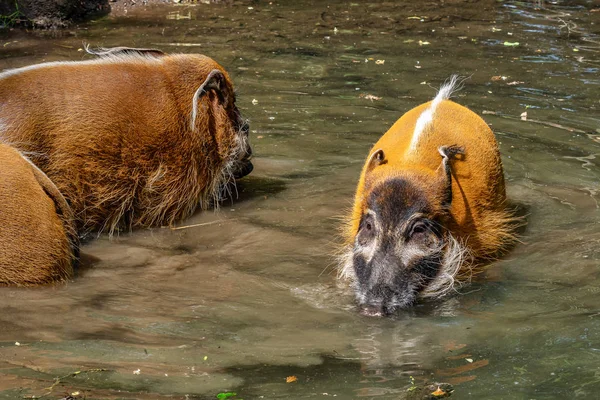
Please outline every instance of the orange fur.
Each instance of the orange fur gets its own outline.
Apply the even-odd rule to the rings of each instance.
[[[473,262],[492,259],[514,242],[516,218],[507,209],[504,178],[498,146],[492,131],[480,117],[468,109],[444,98],[437,106],[432,120],[425,128],[416,147],[411,148],[417,120],[433,102],[423,104],[407,112],[387,131],[373,147],[361,174],[356,193],[351,219],[345,230],[346,246],[351,246],[358,231],[360,219],[365,211],[365,200],[373,188],[392,178],[402,176],[425,189],[433,204],[439,204],[441,156],[438,150],[441,146],[456,145],[464,148],[466,154],[457,156],[452,162],[452,201],[445,227],[466,249],[469,255],[463,261],[463,269],[470,269]],[[380,148],[385,155],[385,161],[373,168],[368,161]]]
[[[83,62],[49,63],[0,73],[0,137],[25,153],[54,182],[73,208],[79,231],[107,230],[111,233],[120,228],[172,224],[192,213],[199,206],[204,209],[212,202],[219,200],[224,187],[233,180],[232,171],[236,163],[249,157],[250,151],[246,133],[240,131],[244,123],[235,104],[232,83],[226,71],[211,58],[201,55],[166,55],[157,50],[117,48],[95,52],[100,58]],[[195,94],[215,69],[219,74],[220,80],[213,80],[197,98],[197,118],[192,122]]]
[[[65,200],[47,176],[27,160],[15,149],[0,142],[0,238],[0,285],[28,285],[41,284],[68,279],[72,276],[78,248],[78,244],[71,211]]]

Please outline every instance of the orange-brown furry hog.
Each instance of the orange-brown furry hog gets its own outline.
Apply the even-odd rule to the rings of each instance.
[[[340,266],[340,275],[352,281],[358,302],[365,313],[378,315],[391,313],[412,304],[419,298],[438,297],[450,291],[455,285],[469,280],[477,266],[503,252],[515,239],[515,218],[507,209],[503,171],[498,146],[493,133],[481,118],[466,108],[448,100],[457,83],[455,78],[442,87],[434,100],[408,111],[376,143],[369,154],[358,184],[351,219],[345,231],[346,242]]]
[[[218,202],[234,178],[248,174],[252,168],[247,124],[236,106],[232,83],[226,71],[210,57],[193,54],[168,55],[153,49],[134,49],[122,47],[89,52],[96,55],[97,59],[75,62],[51,62],[6,71],[0,74],[0,138],[29,155],[31,159],[56,185],[73,209],[78,229],[82,232],[94,230],[113,232],[120,228],[171,224],[189,215],[198,207],[205,208],[212,202]]]
[[[67,203],[56,187],[45,174],[25,158],[15,149],[0,142],[0,285],[30,285],[47,283],[71,278],[73,271],[73,265],[77,262],[78,240],[73,222],[73,215]]]

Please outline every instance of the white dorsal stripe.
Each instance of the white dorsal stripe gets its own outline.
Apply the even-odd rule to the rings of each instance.
[[[0,72],[0,79],[2,79],[29,71],[34,70],[50,68],[63,65],[72,66],[76,67],[80,65],[111,64],[117,64],[125,62],[136,63],[154,62],[161,63],[163,59],[149,54],[131,54],[120,54],[107,56],[81,61],[56,61],[37,64],[6,70]]]
[[[433,100],[428,108],[424,111],[421,114],[417,120],[411,142],[410,151],[412,152],[417,149],[419,142],[425,133],[426,128],[433,120],[436,109],[443,100],[448,100],[454,92],[458,91],[462,86],[462,82],[458,75],[452,75],[440,88],[436,96]]]

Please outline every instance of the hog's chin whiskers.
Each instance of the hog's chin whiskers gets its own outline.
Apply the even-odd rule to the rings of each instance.
[[[339,267],[337,277],[342,280],[349,281],[354,283],[356,279],[356,275],[353,266],[353,254],[354,254],[352,245],[348,245],[337,257]]]
[[[431,282],[421,293],[421,297],[428,298],[437,298],[445,295],[466,283],[470,282],[472,274],[471,266],[472,262],[472,257],[467,247],[462,244],[452,235],[448,234],[444,257],[438,274]],[[456,278],[461,271],[461,279]],[[464,275],[461,269],[468,272]]]
[[[235,166],[249,146],[249,140],[240,128],[234,137],[234,143],[229,153],[225,158],[224,163],[217,179],[210,192],[211,193],[210,197],[215,207],[218,207],[221,202],[227,199],[232,199],[237,198],[239,194],[237,188],[235,177]]]

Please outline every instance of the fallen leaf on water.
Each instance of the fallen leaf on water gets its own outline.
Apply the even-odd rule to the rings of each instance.
[[[489,365],[489,360],[480,360],[457,367],[440,370],[436,370],[436,374],[440,376],[453,376],[457,375],[483,367]]]
[[[385,62],[385,60],[378,59],[377,61],[376,59],[376,64],[379,65],[383,65]]]
[[[420,46],[427,45],[428,45],[431,43],[427,41],[423,41],[419,40],[419,42],[418,42]]]
[[[230,397],[234,397],[238,395],[234,392],[223,392],[216,395],[217,399],[226,399]]]
[[[287,377],[286,378],[286,383],[291,383],[296,381],[299,379],[295,376],[289,376]]]
[[[360,94],[359,97],[368,100],[372,101],[377,100],[381,100],[381,97],[376,96],[371,94]]]
[[[504,46],[508,46],[512,47],[519,46],[520,43],[518,42],[513,42],[505,41],[504,44]]]
[[[527,112],[524,112],[520,114],[521,120],[522,120],[526,121],[527,119]]]
[[[438,387],[435,391],[430,394],[433,396],[438,397],[445,396],[446,394],[445,390],[444,392],[438,385]]]
[[[466,361],[470,363],[473,363],[473,359],[469,358],[465,358]]]
[[[495,81],[506,80],[507,78],[506,76],[502,76],[498,75],[499,76],[493,76],[491,77],[491,81]]]

